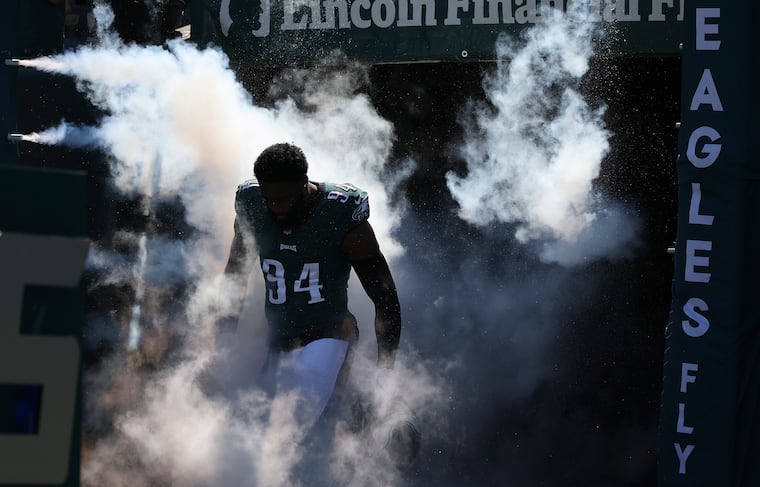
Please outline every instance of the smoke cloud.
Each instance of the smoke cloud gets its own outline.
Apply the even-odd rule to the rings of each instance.
[[[385,253],[391,260],[403,251],[392,235],[403,209],[390,206],[382,173],[393,143],[393,126],[378,115],[367,96],[358,92],[367,75],[362,67],[324,74],[318,81],[296,71],[282,91],[298,87],[296,95],[279,97],[270,107],[256,105],[228,67],[226,55],[215,49],[199,50],[178,40],[163,46],[124,45],[106,30],[113,16],[102,4],[97,7],[101,43],[54,57],[22,61],[26,67],[75,77],[79,88],[103,115],[96,127],[81,127],[66,123],[26,136],[29,141],[83,148],[97,147],[108,155],[115,188],[121,195],[140,201],[135,217],[144,220],[133,233],[121,231],[103,248],[95,246],[90,256],[91,294],[107,288],[120,290],[121,307],[105,314],[91,313],[88,328],[110,326],[120,329],[114,352],[86,373],[85,438],[82,478],[84,485],[315,485],[319,477],[298,475],[294,468],[307,461],[301,441],[306,433],[291,419],[296,397],[281,397],[273,404],[258,386],[239,388],[228,384],[238,381],[250,384],[264,358],[262,321],[256,276],[251,277],[246,315],[240,334],[241,351],[219,361],[211,347],[211,328],[216,316],[231,311],[219,278],[232,235],[234,188],[252,175],[252,163],[258,153],[270,144],[285,141],[300,145],[308,156],[312,179],[354,183],[371,194],[372,222]],[[342,434],[322,433],[317,437],[334,440],[334,448],[326,448],[324,477],[363,482],[379,470],[391,484],[399,472],[376,467],[381,458],[367,458],[368,449],[350,446],[363,441],[345,427]],[[416,385],[417,395],[406,400],[422,404],[439,391],[423,368],[407,369],[401,357],[394,377]],[[166,233],[155,220],[162,205],[178,203],[189,232]],[[375,371],[369,359],[356,358],[355,373],[371,378]],[[208,390],[208,381],[221,380],[230,386],[219,391]],[[389,415],[388,406],[378,405],[378,415]],[[115,336],[100,330],[93,332],[101,339]]]
[[[29,142],[47,145],[58,145],[64,140],[68,141],[68,146],[76,148],[94,148],[99,146],[101,142],[98,138],[97,128],[92,127],[88,127],[73,125],[64,121],[56,127],[52,127],[41,132],[35,132],[28,134],[24,134],[23,140]]]
[[[462,122],[466,140],[458,152],[467,165],[466,174],[448,173],[448,187],[461,211],[430,222],[407,210],[402,197],[390,202],[398,187],[417,167],[409,160],[393,173],[387,169],[395,136],[393,125],[381,117],[361,89],[367,82],[366,68],[359,66],[328,72],[290,71],[272,87],[273,104],[258,106],[235,78],[222,52],[173,41],[162,47],[126,46],[107,34],[109,11],[99,6],[100,44],[50,58],[24,61],[28,67],[73,76],[90,101],[105,114],[95,127],[58,126],[29,136],[42,143],[101,148],[109,155],[115,188],[141,201],[141,213],[149,223],[161,203],[179,201],[191,232],[169,237],[147,223],[133,234],[119,234],[117,246],[93,249],[89,262],[95,275],[90,292],[107,285],[125,288],[123,301],[140,306],[140,344],[134,349],[118,348],[86,375],[84,484],[117,486],[316,485],[462,485],[461,479],[511,478],[523,486],[541,466],[528,449],[499,461],[498,471],[476,472],[475,462],[459,471],[453,459],[473,459],[492,446],[482,438],[490,423],[525,406],[563,366],[556,344],[567,317],[589,305],[600,278],[579,275],[578,264],[627,255],[636,239],[636,226],[623,206],[609,201],[593,187],[610,138],[601,120],[603,108],[590,108],[576,89],[593,52],[588,40],[594,25],[580,16],[558,15],[528,31],[523,41],[499,40],[497,68],[483,80],[487,100],[464,107]],[[371,222],[393,270],[404,309],[403,345],[394,376],[379,385],[371,360],[373,310],[353,279],[350,288],[351,305],[363,329],[353,368],[352,393],[370,399],[380,417],[393,415],[398,397],[417,415],[424,438],[419,463],[411,472],[392,468],[380,445],[387,434],[380,425],[358,435],[344,422],[308,438],[289,418],[296,398],[285,397],[273,405],[265,393],[250,383],[265,354],[261,338],[264,328],[257,276],[252,276],[239,344],[243,350],[222,364],[221,377],[247,386],[208,391],[209,364],[219,359],[211,349],[210,329],[217,315],[230,311],[219,278],[232,235],[234,187],[252,174],[252,160],[269,144],[286,141],[301,146],[309,159],[311,179],[354,183],[370,192]],[[91,327],[110,322],[121,330],[120,341],[129,335],[135,308],[128,307],[108,316],[92,316]],[[501,444],[511,448],[527,430],[516,426],[514,435]]]
[[[448,187],[460,206],[459,216],[477,225],[486,226],[494,222],[516,224],[515,237],[522,243],[538,243],[538,252],[543,260],[568,265],[583,263],[603,256],[614,257],[625,253],[635,241],[637,222],[619,208],[608,210],[609,203],[593,186],[594,179],[598,177],[602,161],[609,149],[609,134],[603,122],[604,107],[592,108],[578,91],[581,79],[587,72],[600,24],[594,23],[589,13],[577,4],[565,15],[558,13],[550,16],[552,20],[527,31],[519,41],[502,34],[496,46],[498,61],[497,68],[486,76],[483,83],[488,102],[474,101],[464,112],[463,120],[467,135],[460,152],[467,165],[467,174],[463,176],[452,173],[447,174]],[[613,227],[624,231],[613,233],[608,231]]]
[[[617,479],[623,470],[625,485],[641,485],[642,469],[628,467],[617,455],[605,455],[611,446],[631,453],[628,458],[642,458],[641,436],[630,430],[611,440],[606,431],[595,436],[583,406],[573,408],[571,389],[587,379],[568,367],[573,363],[577,324],[595,319],[607,324],[605,315],[590,314],[610,277],[612,265],[635,255],[641,225],[632,208],[611,199],[596,183],[612,134],[604,127],[604,106],[593,107],[579,89],[594,53],[591,39],[599,35],[599,25],[582,12],[571,8],[567,15],[558,14],[528,30],[520,40],[502,36],[497,46],[498,63],[483,77],[484,100],[474,100],[462,108],[460,119],[464,141],[453,151],[464,164],[465,171],[448,171],[445,182],[458,208],[457,215],[408,214],[402,224],[406,252],[396,270],[401,296],[407,301],[404,340],[413,343],[426,366],[453,388],[444,413],[447,421],[430,430],[427,453],[420,461],[421,478],[415,485],[556,485],[575,478],[594,485],[587,471],[606,472]],[[577,451],[597,452],[602,459],[578,459]],[[549,473],[552,465],[561,473]]]

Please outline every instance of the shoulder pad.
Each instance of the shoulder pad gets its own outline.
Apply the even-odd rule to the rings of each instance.
[[[361,189],[349,183],[343,183],[339,184],[331,183],[325,183],[325,189],[328,195],[327,198],[332,200],[336,200],[342,203],[348,200],[348,198],[365,197],[367,193]]]
[[[357,222],[361,222],[369,218],[369,205],[367,192],[349,183],[343,183],[341,184],[326,184],[325,187],[327,193],[326,198],[334,202],[341,213],[347,216],[350,215],[350,220]]]
[[[363,221],[369,219],[369,204],[367,192],[363,192],[361,196],[354,197],[355,208],[352,214],[352,219],[356,221]]]
[[[259,185],[258,181],[254,178],[255,179],[249,179],[238,185],[236,192],[240,192],[255,187],[259,187]]]

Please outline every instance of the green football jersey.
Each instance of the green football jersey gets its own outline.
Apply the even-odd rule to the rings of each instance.
[[[270,331],[270,342],[274,346],[284,346],[295,341],[306,342],[319,338],[339,336],[340,325],[347,312],[347,287],[351,266],[340,249],[346,233],[370,217],[367,193],[349,184],[320,183],[317,202],[311,207],[304,221],[291,230],[284,231],[270,215],[262,198],[258,182],[251,180],[239,185],[236,196],[236,212],[252,231],[266,285],[265,309]]]

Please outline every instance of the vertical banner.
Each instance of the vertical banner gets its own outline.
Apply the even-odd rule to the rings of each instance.
[[[746,274],[756,268],[760,246],[755,228],[760,211],[756,194],[758,157],[758,117],[749,107],[757,104],[757,79],[752,83],[753,64],[757,64],[757,43],[750,31],[758,8],[749,1],[692,0],[686,3],[682,58],[682,88],[678,172],[679,207],[672,304],[667,328],[659,438],[659,478],[661,486],[757,486],[758,458],[745,454],[751,449],[756,452],[758,440],[753,420],[758,414],[757,374],[760,325],[757,320],[758,280]]]

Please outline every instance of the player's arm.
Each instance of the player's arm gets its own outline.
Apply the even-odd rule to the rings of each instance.
[[[239,218],[236,217],[234,223],[234,234],[227,263],[224,270],[224,274],[227,276],[232,276],[239,275],[246,271],[246,263],[248,259],[247,252],[247,247],[245,244],[245,239]]]
[[[216,336],[218,342],[225,342],[232,340],[236,331],[239,317],[244,304],[246,285],[251,266],[250,246],[244,229],[241,224],[239,218],[235,218],[234,233],[229,255],[224,271],[224,277],[221,292],[224,293],[223,299],[228,299],[230,304],[224,308],[230,311],[221,315],[216,322]]]
[[[389,368],[393,366],[400,338],[401,328],[400,306],[396,287],[386,260],[380,249],[375,235],[369,223],[365,221],[358,226],[348,232],[343,242],[342,249],[357,275],[365,291],[374,304],[375,308],[375,330],[378,346],[378,367]]]

